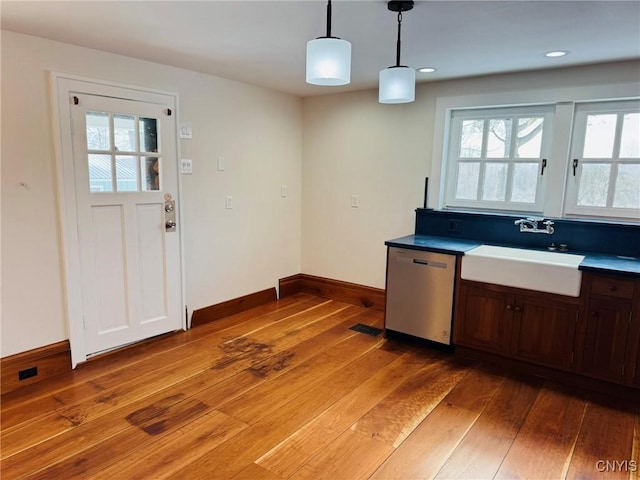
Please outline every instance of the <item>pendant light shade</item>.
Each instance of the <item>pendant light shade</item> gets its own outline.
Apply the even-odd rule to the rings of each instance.
[[[390,67],[379,72],[379,103],[387,104],[404,103],[414,102],[415,98],[415,82],[416,74],[414,69],[404,66]]]
[[[388,4],[388,9],[398,13],[398,29],[396,51],[396,65],[379,72],[379,103],[388,104],[407,103],[415,101],[415,81],[416,75],[414,69],[400,64],[401,50],[401,32],[402,12],[412,10],[414,1],[390,1]]]
[[[317,39],[312,40],[307,43],[307,56],[306,79],[307,83],[318,85],[331,86],[345,85],[350,83],[351,64],[351,43],[345,40],[336,38],[321,37]]]
[[[331,0],[329,0],[327,6],[327,32],[325,37],[320,37],[307,43],[306,72],[306,82],[315,85],[332,86],[344,85],[350,83],[351,64],[351,45],[348,41],[335,37],[331,37]]]

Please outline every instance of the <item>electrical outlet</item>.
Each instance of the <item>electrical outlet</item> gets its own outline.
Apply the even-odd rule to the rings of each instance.
[[[225,197],[225,208],[228,209],[232,209],[233,207],[233,200],[232,196],[229,195]]]
[[[282,198],[286,198],[288,194],[288,192],[287,185],[282,185],[281,188],[281,196]]]
[[[21,381],[38,375],[38,371],[37,366],[35,366],[30,368],[18,371],[18,375],[19,381]]]
[[[461,220],[450,219],[449,222],[448,230],[449,232],[460,233],[461,229]]]

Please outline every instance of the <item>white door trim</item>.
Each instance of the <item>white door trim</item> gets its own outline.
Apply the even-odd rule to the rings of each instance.
[[[70,96],[72,92],[128,98],[134,93],[136,98],[151,103],[167,104],[167,96],[175,108],[176,117],[178,110],[178,93],[151,89],[55,72],[49,72],[51,93],[53,134],[56,164],[58,206],[62,252],[64,290],[68,332],[71,349],[72,368],[87,360],[87,352],[85,343],[80,260],[80,246],[78,236],[78,222],[76,204],[76,188],[74,172],[73,146],[71,136]],[[180,266],[182,311],[185,307],[184,287],[185,281],[184,267],[183,221],[178,226],[180,241]],[[180,209],[181,176],[177,171],[178,191],[176,195]],[[176,130],[176,159],[179,159],[179,143]],[[181,322],[182,328],[186,329],[186,318],[182,317]],[[179,218],[185,218],[180,213]]]

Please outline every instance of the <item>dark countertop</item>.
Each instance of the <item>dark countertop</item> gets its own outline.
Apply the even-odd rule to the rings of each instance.
[[[449,254],[461,255],[470,250],[487,242],[465,239],[424,235],[409,235],[392,240],[386,241],[384,245],[395,247]],[[573,253],[586,256],[579,266],[579,270],[603,273],[622,274],[640,277],[640,259],[599,253],[570,251]],[[505,246],[516,247],[515,245],[503,245]]]

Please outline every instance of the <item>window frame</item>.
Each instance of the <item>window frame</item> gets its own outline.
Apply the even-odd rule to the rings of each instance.
[[[640,220],[640,209],[624,208],[609,206],[586,206],[578,205],[578,197],[584,164],[610,163],[612,168],[609,181],[614,183],[613,189],[610,182],[607,194],[607,204],[611,203],[615,192],[616,174],[619,165],[624,164],[640,165],[640,158],[620,158],[619,152],[623,125],[618,119],[626,113],[640,113],[640,99],[601,102],[586,102],[576,103],[574,111],[573,130],[570,149],[570,153],[567,163],[567,185],[565,197],[565,214],[569,216],[574,215],[594,217],[625,218]],[[611,157],[584,157],[584,151],[588,116],[594,114],[615,114],[617,118]],[[574,175],[573,161],[578,160]]]
[[[551,142],[552,146],[552,158],[562,160],[549,162],[545,176],[548,172],[545,189],[544,209],[539,215],[549,218],[558,218],[611,221],[617,223],[639,223],[635,217],[619,217],[570,214],[565,212],[565,198],[570,142],[573,123],[574,105],[580,103],[632,100],[640,100],[640,85],[636,82],[604,83],[596,85],[579,85],[546,87],[533,89],[509,89],[493,93],[484,92],[450,96],[440,96],[436,98],[433,128],[432,154],[429,172],[429,189],[427,202],[430,207],[445,211],[455,211],[496,214],[500,211],[480,208],[458,208],[446,207],[445,198],[449,132],[451,128],[450,119],[452,110],[547,105],[555,105],[554,125]],[[514,214],[514,211],[507,211],[506,214]],[[531,213],[523,210],[522,214]]]
[[[551,144],[551,137],[550,133],[553,129],[553,105],[536,105],[534,106],[502,107],[490,107],[478,109],[452,109],[449,114],[450,124],[446,164],[444,208],[449,209],[484,210],[495,212],[511,212],[542,213],[544,206],[544,192],[547,181],[542,171],[543,158],[548,160]],[[463,157],[458,154],[461,144],[462,126],[465,120],[482,120],[486,126],[489,120],[513,118],[516,123],[519,118],[542,117],[544,120],[539,157],[524,157],[520,158],[513,156],[517,134],[512,136],[509,147],[510,155],[500,158],[490,157],[482,154],[486,152],[488,135],[483,127],[482,152],[480,157]],[[508,200],[500,201],[478,199],[474,200],[456,199],[456,188],[458,176],[458,166],[462,163],[473,163],[478,161],[480,168],[477,189],[478,196],[481,195],[482,186],[486,165],[490,163],[507,163],[507,173],[505,197],[509,198],[513,185],[513,166],[518,163],[537,163],[536,199],[533,203],[516,202]]]

